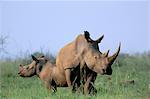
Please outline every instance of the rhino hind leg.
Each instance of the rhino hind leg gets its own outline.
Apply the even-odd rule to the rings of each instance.
[[[68,87],[71,88],[71,70],[72,69],[68,68],[66,69],[65,70],[65,75]]]

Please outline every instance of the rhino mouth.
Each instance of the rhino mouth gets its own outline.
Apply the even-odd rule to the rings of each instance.
[[[108,75],[112,75],[112,68],[107,68],[105,74]]]
[[[26,69],[21,63],[19,66],[19,70],[18,74],[21,75]]]
[[[34,68],[24,67],[22,64],[21,66],[20,64],[19,69],[18,75],[22,77],[30,77],[34,75],[35,75],[35,69]]]

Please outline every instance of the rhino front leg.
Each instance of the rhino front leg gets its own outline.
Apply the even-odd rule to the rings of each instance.
[[[71,88],[71,69],[66,69],[65,71],[65,75],[67,83],[69,88]]]
[[[95,87],[94,88],[94,83],[95,79],[94,79],[93,75],[89,75],[91,76],[87,77],[87,79],[84,85],[84,94],[93,94],[93,95],[97,93],[97,91]],[[94,80],[94,81],[93,82],[93,80]]]
[[[54,94],[57,90],[57,86],[54,80],[52,80],[51,85],[54,92]]]
[[[97,93],[97,89],[94,87],[94,83],[96,79],[97,75],[96,73],[93,73],[92,77],[89,88],[89,94],[91,94],[95,95]]]
[[[89,94],[89,90],[92,77],[91,75],[90,77],[88,77],[84,85],[84,92],[85,96],[87,94]]]
[[[91,82],[89,90],[89,94],[96,95],[97,94],[97,90],[94,86],[92,82]]]
[[[47,88],[49,93],[51,92],[51,85],[49,81],[44,81],[44,84],[46,88]]]

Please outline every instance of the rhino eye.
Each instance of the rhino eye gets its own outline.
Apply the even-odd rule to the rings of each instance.
[[[100,59],[100,56],[94,56],[95,59]]]
[[[95,56],[93,57],[96,59],[99,57]]]

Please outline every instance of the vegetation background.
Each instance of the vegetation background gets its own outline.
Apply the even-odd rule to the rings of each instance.
[[[58,89],[57,93],[48,93],[47,89],[44,86],[38,77],[36,76],[29,78],[23,78],[18,75],[18,68],[19,64],[27,64],[31,62],[31,55],[26,53],[23,57],[16,57],[15,59],[11,59],[7,58],[7,59],[0,60],[0,99],[149,99],[150,95],[150,52],[145,52],[147,53],[130,55],[128,54],[120,54],[116,62],[112,65],[113,71],[113,75],[112,73],[111,79],[109,79],[110,77],[106,75],[98,75],[97,79],[96,80],[95,85],[98,91],[97,95],[89,95],[85,96],[81,93],[73,93],[69,90],[66,88],[58,88]],[[55,62],[55,56],[54,56],[49,52],[45,53],[44,54]],[[44,53],[40,52],[35,52],[34,55],[38,57],[40,55]],[[134,82],[132,83],[127,83],[125,82],[129,80],[134,80]]]

